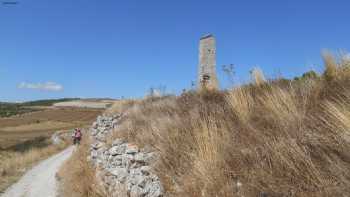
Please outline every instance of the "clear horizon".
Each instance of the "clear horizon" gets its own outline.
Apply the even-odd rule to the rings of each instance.
[[[163,1],[159,0],[118,2],[107,0],[102,3],[95,0],[87,2],[81,0],[73,1],[65,0],[48,2],[43,0],[21,0],[16,4],[0,4],[0,27],[1,31],[0,44],[0,101],[26,101],[44,99],[72,97],[87,98],[142,98],[151,87],[166,86],[168,92],[178,94],[184,89],[191,89],[191,83],[196,80],[198,61],[198,46],[200,37],[211,32],[217,40],[217,69],[221,88],[229,87],[229,81],[221,69],[222,65],[235,64],[235,83],[243,83],[249,80],[249,71],[254,67],[260,67],[268,78],[281,75],[286,78],[292,78],[310,70],[321,72],[323,68],[321,50],[328,49],[334,52],[350,50],[350,28],[348,24],[350,1],[340,0],[323,2],[315,1],[284,1],[270,0],[262,2],[249,0],[245,1]]]

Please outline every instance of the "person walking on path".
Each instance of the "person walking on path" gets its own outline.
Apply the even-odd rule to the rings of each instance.
[[[80,129],[78,128],[77,127],[74,131],[73,136],[73,143],[74,145],[78,144],[79,145],[82,138],[82,134]]]

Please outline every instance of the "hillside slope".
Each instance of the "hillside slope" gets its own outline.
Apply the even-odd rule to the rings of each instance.
[[[224,92],[186,93],[179,97],[152,98],[115,108],[116,113],[126,108],[124,120],[114,132],[114,138],[121,137],[141,146],[151,146],[161,154],[157,170],[168,196],[310,196],[346,196],[350,194],[350,65],[348,61],[336,60],[331,56],[326,54],[324,58],[326,70],[322,75],[307,74],[294,80],[278,79],[266,82],[261,72],[253,71],[253,83]]]
[[[115,139],[123,138],[130,143],[137,144],[140,148],[155,151],[159,154],[158,160],[153,169],[161,181],[166,196],[192,197],[215,196],[242,196],[249,197],[262,196],[350,196],[350,61],[335,60],[331,55],[324,55],[325,71],[321,76],[311,72],[293,80],[279,79],[266,81],[260,71],[255,70],[252,77],[253,81],[249,84],[226,91],[188,92],[178,96],[170,96],[134,101],[125,101],[117,104],[108,110],[108,114],[123,114],[108,138],[107,143],[112,144]],[[94,177],[95,173],[94,169],[85,167],[75,171],[68,180],[78,180],[82,173],[93,181],[80,182],[72,189],[68,183],[66,190],[70,195],[80,197],[84,194],[94,194],[92,196],[101,196],[98,190],[94,191],[98,182]],[[89,166],[85,156],[71,162],[69,166]],[[86,156],[86,151],[81,150]]]

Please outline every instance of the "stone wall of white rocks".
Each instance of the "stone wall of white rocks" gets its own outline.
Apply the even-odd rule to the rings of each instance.
[[[107,140],[112,130],[118,126],[118,122],[121,118],[121,116],[115,116],[111,117],[107,116],[99,116],[91,129],[91,137],[93,142],[91,145],[89,159],[97,170],[97,175],[108,193],[113,196],[119,196],[123,191],[127,196],[134,197],[159,197],[163,196],[163,189],[160,181],[156,174],[153,173],[152,164],[156,162],[157,155],[155,152],[151,152],[144,149],[139,149],[136,145],[128,143],[122,139],[115,139],[111,145],[106,144]]]

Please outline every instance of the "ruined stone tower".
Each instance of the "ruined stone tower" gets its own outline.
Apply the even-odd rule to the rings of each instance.
[[[205,89],[211,90],[214,89],[218,89],[218,82],[216,74],[216,44],[214,36],[210,34],[204,36],[200,39],[199,48],[199,59],[198,72],[197,87],[199,91]]]

